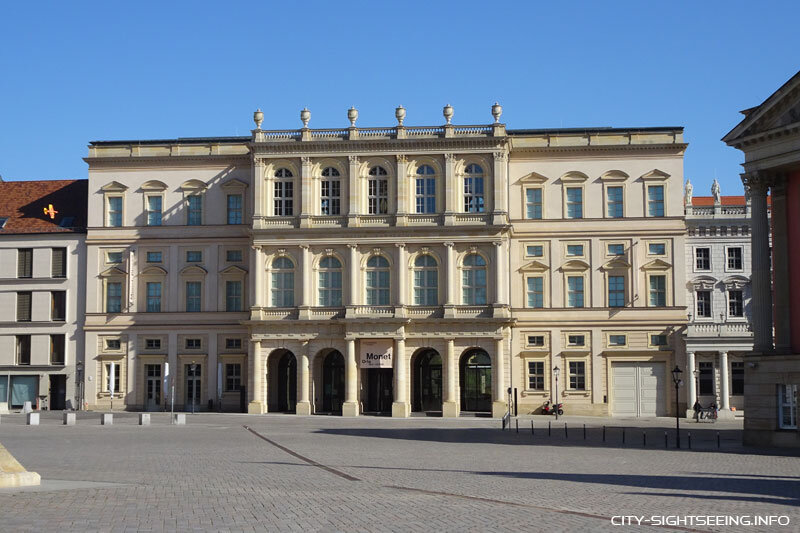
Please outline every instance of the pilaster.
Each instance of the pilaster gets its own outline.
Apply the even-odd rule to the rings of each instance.
[[[506,195],[507,171],[507,155],[505,151],[498,151],[493,153],[493,208],[492,217],[494,225],[504,225],[508,223],[508,204]]]
[[[300,353],[296,355],[297,365],[297,389],[298,397],[296,407],[296,415],[311,415],[310,393],[310,379],[309,366],[308,341],[302,341]]]
[[[302,281],[301,300],[299,308],[299,318],[310,318],[310,309],[312,300],[311,271],[311,256],[310,247],[307,245],[301,245]]]
[[[444,206],[444,225],[455,225],[455,214],[457,210],[455,203],[455,191],[457,188],[455,166],[455,155],[451,153],[444,154],[445,159]]]
[[[495,339],[495,352],[493,373],[495,374],[495,384],[493,388],[493,396],[492,413],[494,418],[502,418],[508,410],[504,359],[505,359],[504,338]]]
[[[300,228],[306,228],[311,226],[311,216],[313,213],[313,190],[312,167],[312,157],[301,157],[301,199]]]
[[[397,286],[397,305],[395,308],[395,317],[403,317],[406,315],[406,311],[405,307],[407,304],[406,300],[407,296],[407,272],[408,274],[407,262],[406,245],[403,243],[396,243],[397,250],[397,266],[396,270]]]
[[[409,179],[407,175],[407,156],[398,153],[397,158],[397,205],[396,220],[395,224],[398,226],[407,226],[407,215],[409,211]]]
[[[249,399],[248,410],[248,414],[263,414],[265,411],[265,405],[263,401],[263,370],[261,347],[261,342],[251,339],[248,348],[248,389],[247,394]]]
[[[350,155],[348,158],[349,162],[348,185],[348,226],[358,226],[358,217],[360,213],[359,202],[360,195],[358,186],[360,182],[358,177],[359,161],[359,156]]]
[[[444,245],[446,248],[446,290],[444,312],[444,316],[450,318],[455,317],[455,278],[456,272],[454,242],[445,242]]]
[[[345,359],[345,401],[342,407],[342,412],[343,416],[359,416],[359,408],[357,398],[357,365],[355,345],[355,339],[346,339],[347,347],[347,353]]]
[[[455,355],[454,339],[450,338],[446,340],[446,351],[444,361],[444,376],[445,380],[443,404],[443,417],[459,417],[459,405],[456,396],[456,378]]]
[[[399,337],[395,339],[394,362],[394,375],[395,379],[394,388],[394,401],[392,407],[392,417],[410,417],[410,405],[407,394],[408,384],[408,362],[406,357],[405,342],[405,337]]]

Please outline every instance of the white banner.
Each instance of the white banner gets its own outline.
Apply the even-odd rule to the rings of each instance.
[[[390,339],[367,340],[363,339],[360,342],[360,351],[359,364],[360,368],[393,368],[393,347],[394,341]]]

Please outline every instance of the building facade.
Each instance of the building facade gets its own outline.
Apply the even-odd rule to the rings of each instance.
[[[800,71],[760,105],[743,111],[744,119],[722,139],[725,143],[742,151],[745,158],[742,179],[750,195],[752,204],[752,271],[754,350],[746,357],[744,398],[747,405],[744,427],[745,444],[800,447],[800,426],[798,422],[798,389],[800,385],[800,267]],[[771,216],[768,217],[767,197],[771,197]]]
[[[0,411],[22,408],[29,401],[34,409],[75,409],[80,403],[82,377],[80,364],[83,354],[84,277],[80,274],[85,270],[86,180],[0,182]]]
[[[720,418],[742,416],[744,412],[744,389],[745,355],[753,350],[752,316],[750,275],[751,269],[751,245],[750,200],[744,196],[723,196],[715,179],[711,196],[693,196],[691,183],[687,180],[684,199],[688,232],[686,244],[687,297],[689,322],[685,337],[687,357],[687,416],[693,416],[693,406],[697,400],[704,408],[716,404]]]

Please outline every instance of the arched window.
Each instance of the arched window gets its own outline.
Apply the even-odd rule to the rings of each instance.
[[[470,254],[464,260],[462,271],[462,294],[463,304],[468,305],[485,305],[487,302],[487,292],[486,288],[487,280],[487,273],[486,262],[484,258],[478,254]]]
[[[325,257],[319,262],[318,277],[318,295],[319,305],[323,307],[340,307],[342,304],[342,267],[340,261],[334,257]]]
[[[431,255],[425,254],[416,258],[414,265],[414,305],[433,306],[438,305],[438,266],[436,261]]]
[[[388,214],[388,175],[386,170],[380,166],[374,166],[369,170],[368,191],[368,214]]]
[[[281,168],[275,172],[274,191],[274,216],[293,216],[293,174],[289,169]]]
[[[478,164],[470,164],[466,167],[464,179],[464,211],[470,213],[480,213],[485,211],[484,198],[484,177],[483,170]]]
[[[271,296],[273,307],[294,307],[294,264],[288,257],[279,257],[272,262]]]
[[[390,297],[390,266],[388,261],[382,256],[373,256],[367,261],[366,278],[366,294],[367,305],[389,305]]]
[[[416,213],[436,213],[436,179],[434,169],[428,165],[421,165],[417,170],[417,176],[415,184],[415,193]]]
[[[335,167],[327,167],[322,171],[321,190],[321,215],[340,215],[341,190],[340,173]]]

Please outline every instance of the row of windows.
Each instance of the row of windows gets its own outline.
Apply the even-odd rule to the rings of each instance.
[[[743,248],[735,246],[726,247],[726,271],[743,271]],[[697,247],[695,250],[695,271],[712,271],[711,248],[707,247]]]
[[[715,395],[715,386],[714,363],[707,361],[698,361],[697,389],[699,395]],[[730,362],[730,395],[743,395],[744,391],[744,362]]]
[[[203,263],[203,250],[187,250],[185,256],[186,263]],[[234,249],[230,250],[226,250],[226,262],[233,263],[241,263],[243,260],[243,252],[239,249]],[[106,253],[106,262],[110,264],[119,264],[123,263],[123,251],[111,251]],[[147,263],[163,263],[163,253],[160,251],[147,251],[145,257]]]
[[[565,186],[564,193],[565,217],[569,219],[577,219],[584,218],[584,188],[580,186]],[[624,214],[624,190],[622,186],[607,186],[605,196],[605,218],[622,218]],[[543,219],[543,187],[538,187],[525,188],[525,219]],[[664,192],[664,185],[647,185],[647,201],[646,214],[650,217],[665,217]]]
[[[144,338],[144,350],[162,350],[162,342],[161,338]],[[121,349],[121,339],[117,338],[107,338],[105,341],[105,351],[117,351]],[[225,350],[236,350],[242,348],[242,338],[225,338]],[[202,349],[202,338],[187,338],[185,341],[185,349]]]
[[[54,334],[50,336],[50,347],[49,360],[51,365],[58,365],[60,366],[65,364],[65,344],[66,337],[62,334]],[[17,335],[15,339],[15,346],[16,352],[15,363],[18,365],[31,365],[31,335]]]
[[[240,312],[244,310],[243,290],[243,281],[225,281],[225,312]],[[145,312],[163,312],[163,283],[159,281],[145,282]],[[106,286],[106,313],[122,313],[122,281],[107,281]],[[185,303],[187,312],[198,312],[202,311],[201,299],[202,281],[186,281],[186,299]]]
[[[628,345],[627,340],[627,334],[609,333],[607,339],[607,345],[611,347],[623,347]],[[571,348],[583,348],[587,346],[586,341],[586,335],[582,334],[567,334],[567,346]],[[545,335],[528,335],[526,339],[526,346],[530,348],[541,348],[545,347]],[[649,334],[649,347],[662,347],[667,346],[667,334]]]
[[[567,292],[566,307],[575,308],[585,307],[585,279],[584,275],[566,276]],[[627,302],[625,287],[625,276],[619,275],[608,275],[607,280],[607,287],[608,307],[624,307]],[[667,306],[666,293],[666,275],[649,275],[648,307],[663,307]],[[526,277],[526,300],[528,308],[544,308],[544,276],[534,276]]]
[[[567,368],[566,384],[567,390],[581,391],[586,390],[586,361],[568,361]],[[528,385],[528,390],[541,391],[545,390],[545,384],[546,382],[544,368],[545,368],[544,361],[528,361],[527,367]]]
[[[224,371],[224,381],[225,387],[222,392],[240,392],[242,383],[242,368],[240,363],[226,363]],[[115,364],[115,368],[112,372],[112,363],[105,363],[104,370],[103,392],[109,393],[113,390],[115,393],[120,391],[120,377],[119,366]],[[200,378],[202,374],[202,364],[194,364],[194,370],[190,364],[185,364],[185,376],[193,378]],[[161,378],[161,365],[146,364],[145,367],[145,373],[147,377],[154,378]]]
[[[697,290],[695,293],[695,316],[698,318],[713,318],[712,311],[712,290]],[[744,317],[744,300],[743,291],[738,289],[732,289],[727,291],[728,311],[728,317],[733,317],[740,318]]]
[[[67,248],[51,248],[51,278],[66,278],[67,274]],[[33,270],[33,249],[29,248],[17,249],[17,278],[32,278]]]
[[[545,245],[537,244],[535,245],[526,245],[525,250],[525,256],[532,258],[542,258],[545,254]],[[566,257],[586,257],[584,244],[566,244]],[[666,243],[662,242],[647,244],[648,256],[666,256]],[[617,257],[625,255],[625,245],[621,243],[608,243],[606,250],[606,256]]]
[[[32,291],[20,291],[16,293],[16,322],[30,322],[32,319]],[[51,299],[50,320],[56,322],[64,322],[66,319],[66,291],[50,291]]]
[[[163,194],[146,194],[145,199],[145,207],[146,215],[145,222],[147,226],[162,226],[164,213]],[[123,195],[107,195],[106,200],[106,227],[123,227]],[[228,225],[243,224],[244,219],[243,194],[227,194],[226,199],[226,220]],[[186,197],[186,225],[203,225],[203,196],[199,194],[191,194]]]

